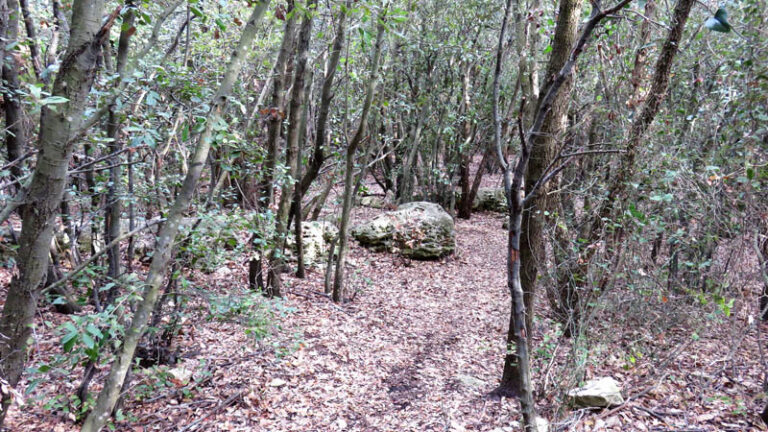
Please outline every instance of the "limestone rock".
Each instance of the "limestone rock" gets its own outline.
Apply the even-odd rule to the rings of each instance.
[[[320,264],[326,261],[330,244],[338,234],[338,230],[333,223],[325,221],[311,221],[302,223],[302,232],[304,259],[305,265],[311,266]],[[289,260],[296,260],[295,252],[296,248],[295,235],[290,235],[287,240],[287,245],[289,249]]]
[[[390,191],[384,196],[379,196],[373,195],[361,197],[359,201],[359,205],[372,208],[381,209],[389,208],[393,207],[394,196]]]
[[[613,406],[622,404],[624,401],[617,381],[609,377],[603,377],[587,381],[584,386],[570,390],[567,395],[574,405],[580,407],[597,407],[599,408]]]
[[[503,188],[480,188],[477,193],[473,203],[473,210],[479,211],[506,212],[507,210],[507,205],[505,192]]]
[[[356,239],[364,246],[371,247],[377,250],[395,251],[404,256],[416,259],[435,259],[452,253],[455,249],[455,231],[453,219],[439,204],[419,201],[400,205],[396,210],[384,213],[370,221],[359,225],[353,228],[351,234]]]

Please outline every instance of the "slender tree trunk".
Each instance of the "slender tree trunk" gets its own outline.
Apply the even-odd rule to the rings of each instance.
[[[473,136],[471,123],[469,119],[471,106],[471,77],[472,65],[470,65],[465,72],[462,78],[462,104],[461,111],[464,117],[461,132],[462,145],[459,151],[460,162],[459,165],[459,184],[461,191],[461,198],[458,208],[457,217],[468,220],[471,216],[474,197],[471,192],[471,182],[470,178],[471,174],[470,170],[473,152],[470,146]]]
[[[279,150],[279,141],[285,116],[285,91],[288,81],[287,66],[292,50],[294,35],[294,28],[296,20],[296,15],[293,11],[293,0],[289,0],[287,11],[290,16],[286,21],[283,37],[274,68],[275,74],[270,106],[264,111],[268,114],[267,152],[264,164],[264,171],[260,195],[261,204],[264,208],[268,208],[274,196],[274,189],[275,171]]]
[[[13,386],[17,384],[24,368],[24,360],[42,282],[47,268],[54,223],[67,180],[67,170],[74,144],[69,143],[71,134],[79,125],[95,73],[96,62],[102,42],[118,13],[114,13],[102,27],[103,0],[75,0],[72,6],[72,31],[69,48],[61,64],[60,71],[51,94],[68,99],[66,103],[57,105],[56,111],[44,106],[42,113],[38,159],[27,195],[26,204],[21,208],[22,227],[19,252],[17,257],[18,273],[11,281],[0,321],[0,332],[4,337],[0,339],[0,376]],[[4,396],[0,421],[4,420],[10,400]]]
[[[292,204],[292,213],[294,217],[295,225],[296,250],[297,266],[296,277],[304,279],[306,271],[305,266],[303,236],[303,220],[302,201],[304,195],[301,190],[300,180],[296,182],[294,189],[294,198]],[[297,147],[297,167],[296,178],[299,179],[303,176],[301,171],[302,151],[306,141],[309,110],[312,97],[312,88],[314,75],[310,69],[309,77],[306,81],[304,90],[305,98],[303,105],[301,108],[301,116],[299,128],[299,143]],[[290,227],[290,217],[288,224]]]
[[[34,21],[34,18],[31,13],[28,0],[19,0],[20,5],[24,21],[26,32],[29,40],[28,45],[34,73],[37,79],[40,80],[42,75],[42,65]]]
[[[648,52],[648,44],[650,40],[651,32],[651,24],[650,20],[653,19],[656,7],[655,0],[648,0],[645,5],[644,10],[644,14],[647,19],[644,19],[640,27],[638,44],[639,46],[636,52],[634,65],[631,78],[632,92],[628,102],[629,106],[633,107],[639,104],[642,97],[641,94],[642,88],[645,81]]]
[[[325,159],[324,150],[326,143],[326,130],[331,106],[331,102],[334,96],[333,91],[334,80],[340,59],[345,36],[347,11],[351,6],[351,1],[347,0],[344,7],[341,8],[338,16],[334,39],[323,82],[321,92],[321,96],[317,119],[313,153],[310,159],[307,171],[302,178],[300,184],[300,188],[302,195],[306,194],[311,184],[317,177]]]
[[[412,201],[414,189],[414,167],[416,163],[420,143],[424,125],[430,112],[431,105],[426,102],[423,102],[411,139],[410,146],[405,160],[403,164],[402,180],[399,185],[398,196],[400,202],[407,202]]]
[[[110,171],[110,182],[106,198],[105,237],[105,244],[109,244],[121,235],[122,191],[122,171],[119,161],[119,156],[114,156],[109,159]],[[123,21],[119,38],[116,65],[116,71],[119,80],[124,79],[125,67],[127,62],[131,36],[136,31],[133,27],[134,19],[134,9],[132,0],[126,0],[127,11],[123,14]],[[107,136],[112,139],[108,146],[110,154],[116,154],[122,150],[120,135],[121,122],[114,103],[109,110],[107,126]],[[121,265],[120,246],[117,244],[108,250],[108,277],[116,283],[121,274]],[[116,285],[108,293],[106,303],[110,303],[117,293],[118,286]]]
[[[294,181],[298,176],[298,151],[302,111],[306,96],[306,88],[305,83],[309,46],[311,38],[315,0],[310,0],[307,4],[307,14],[302,21],[299,34],[296,58],[295,62],[293,87],[290,104],[290,116],[285,157],[290,176],[282,185],[282,190],[276,218],[276,230],[273,245],[274,249],[271,254],[267,286],[267,293],[268,297],[281,296],[281,274],[284,270],[285,264],[284,258],[285,242],[288,232],[288,223],[290,206],[294,198]],[[301,242],[301,238],[297,238],[296,243]]]
[[[650,89],[646,99],[639,113],[633,121],[618,171],[609,184],[607,198],[601,201],[593,212],[592,220],[584,224],[586,232],[582,231],[580,237],[588,240],[585,244],[590,246],[582,248],[580,258],[570,261],[574,264],[567,271],[572,275],[568,280],[567,286],[559,288],[569,295],[561,296],[567,303],[564,307],[572,312],[571,327],[573,327],[580,314],[580,305],[579,284],[586,280],[591,260],[598,248],[593,246],[601,239],[606,220],[617,220],[622,213],[624,204],[630,202],[628,185],[635,173],[636,168],[635,159],[646,132],[661,108],[661,104],[667,92],[670,74],[674,59],[677,53],[684,28],[692,7],[694,0],[678,0],[674,10],[670,28],[656,63]],[[624,238],[624,227],[618,226],[603,248],[611,254],[608,258],[612,265],[608,268],[613,268],[619,255],[616,251],[618,245]],[[601,279],[600,284],[606,283],[609,278]]]
[[[342,209],[342,215],[339,230],[339,247],[333,284],[333,302],[345,302],[347,298],[344,286],[344,264],[347,246],[349,220],[352,204],[354,186],[354,160],[356,151],[365,138],[367,127],[367,120],[378,83],[378,72],[381,56],[385,26],[384,22],[387,12],[385,8],[377,18],[377,34],[372,57],[370,75],[366,87],[366,91],[361,114],[356,132],[346,151],[345,164],[345,178]]]
[[[270,106],[262,111],[268,115],[268,128],[265,160],[263,164],[263,178],[259,188],[258,207],[266,210],[271,206],[274,195],[275,172],[279,150],[279,142],[285,116],[285,92],[288,79],[287,65],[292,51],[296,15],[293,11],[294,5],[293,0],[289,0],[287,4],[287,12],[290,16],[285,22],[283,37],[273,69],[274,75]],[[257,256],[249,261],[249,284],[252,289],[265,289],[264,281],[264,259],[263,248],[259,248],[263,250]],[[265,290],[265,294],[274,295],[270,288]],[[254,233],[254,239],[263,235],[262,233]]]
[[[148,322],[159,296],[159,291],[165,275],[181,220],[192,200],[199,179],[207,158],[213,136],[213,126],[220,121],[227,103],[227,99],[244,64],[249,51],[258,31],[258,25],[269,4],[269,0],[255,2],[253,10],[242,32],[239,42],[234,50],[219,89],[213,97],[206,127],[200,136],[183,185],[159,233],[155,251],[145,283],[144,294],[113,363],[103,388],[98,397],[94,409],[87,417],[82,427],[82,432],[97,432],[105,424],[113,410],[132,360],[139,340],[146,330]]]
[[[22,53],[18,46],[4,53],[9,59],[2,58],[2,78],[4,82],[3,101],[3,108],[5,112],[5,121],[6,127],[5,138],[8,160],[15,161],[21,158],[27,146],[27,135],[24,123],[24,116],[21,101],[19,73],[22,67]],[[20,8],[18,0],[7,0],[7,11],[4,15],[5,21],[1,27],[4,31],[2,43],[6,46],[15,46],[19,42],[19,34]],[[13,179],[21,178],[23,164],[19,162],[10,168]]]

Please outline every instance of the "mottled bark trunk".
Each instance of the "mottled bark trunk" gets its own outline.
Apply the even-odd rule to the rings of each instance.
[[[72,31],[69,48],[61,64],[60,71],[51,94],[68,99],[66,103],[57,105],[57,110],[44,107],[42,112],[38,159],[29,188],[25,204],[21,209],[22,227],[17,258],[18,274],[11,281],[0,321],[0,332],[4,337],[0,339],[0,375],[12,385],[17,385],[24,368],[24,360],[42,282],[48,266],[49,251],[56,217],[67,180],[67,171],[73,148],[69,138],[79,125],[95,73],[96,62],[103,38],[107,35],[110,26],[116,17],[116,13],[101,27],[104,4],[103,0],[76,0],[72,7]],[[0,422],[4,419],[10,400],[4,397]]]
[[[525,295],[526,312],[526,329],[530,334],[533,330],[536,286],[539,269],[546,265],[546,252],[544,232],[546,214],[554,208],[555,197],[548,195],[556,185],[556,180],[546,184],[537,196],[525,210],[523,217],[521,239],[521,259],[522,263],[521,281]],[[552,102],[552,107],[545,117],[541,134],[531,141],[531,155],[525,181],[526,194],[529,194],[536,180],[542,177],[555,158],[560,146],[559,141],[566,129],[567,115],[571,92],[573,85],[573,79],[570,75],[564,81],[559,91]],[[539,94],[545,94],[557,74],[568,59],[576,39],[582,8],[582,0],[562,0],[560,4],[555,32],[551,45],[552,48],[543,86]]]

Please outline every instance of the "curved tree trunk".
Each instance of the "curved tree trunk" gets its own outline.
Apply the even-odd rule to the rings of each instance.
[[[145,283],[143,298],[138,307],[110,370],[104,386],[97,399],[95,407],[85,420],[81,430],[85,432],[98,432],[107,421],[117,401],[127,373],[132,364],[132,360],[139,341],[146,329],[151,314],[159,297],[160,286],[163,282],[181,220],[192,200],[199,179],[206,162],[213,137],[213,126],[221,120],[228,97],[245,62],[246,56],[258,32],[258,25],[268,6],[269,0],[255,3],[253,10],[243,30],[237,46],[234,50],[219,89],[213,97],[206,127],[200,136],[181,190],[168,214],[167,219],[159,233],[155,251]]]

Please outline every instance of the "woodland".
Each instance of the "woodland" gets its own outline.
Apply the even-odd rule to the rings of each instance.
[[[732,431],[768,431],[768,5],[766,1],[658,0],[0,0],[2,150],[0,179],[0,430],[9,431]]]

